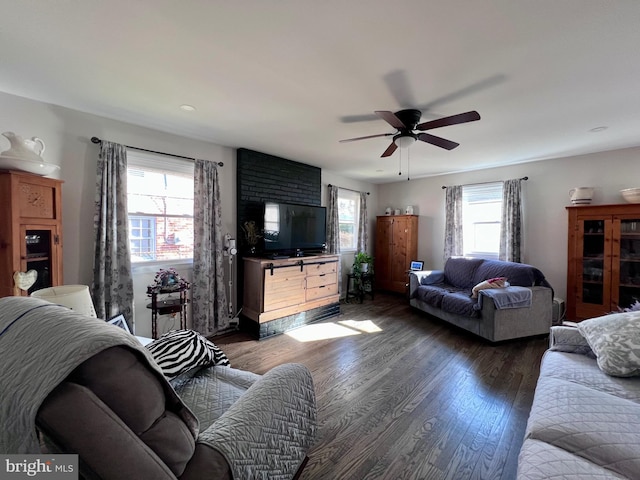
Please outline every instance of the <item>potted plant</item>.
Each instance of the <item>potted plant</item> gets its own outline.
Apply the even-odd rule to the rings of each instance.
[[[352,270],[353,274],[359,276],[365,273],[371,273],[373,269],[372,267],[373,257],[365,252],[357,252],[354,258]]]

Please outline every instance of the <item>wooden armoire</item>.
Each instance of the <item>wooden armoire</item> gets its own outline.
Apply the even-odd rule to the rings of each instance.
[[[0,297],[19,295],[26,295],[36,290],[62,284],[62,250],[61,189],[62,181],[19,171],[0,171]],[[37,273],[36,282],[27,290],[22,290],[15,285],[14,278],[16,272],[26,273],[33,270]]]
[[[566,207],[568,212],[567,319],[574,321],[603,315],[610,312],[617,311],[618,307],[625,308],[640,300],[640,204],[613,204],[611,205],[583,205]]]
[[[377,221],[374,260],[376,289],[405,293],[408,286],[408,272],[410,268],[410,262],[417,259],[418,227],[418,215],[393,215],[391,216],[378,216]]]

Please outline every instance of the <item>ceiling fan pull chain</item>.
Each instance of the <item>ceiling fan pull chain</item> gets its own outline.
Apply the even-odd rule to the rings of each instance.
[[[407,155],[407,181],[410,181],[410,150],[409,148]]]
[[[402,150],[404,149],[400,149],[400,152],[398,157],[399,159],[399,170],[398,175],[400,176],[402,174],[401,171],[402,153]]]

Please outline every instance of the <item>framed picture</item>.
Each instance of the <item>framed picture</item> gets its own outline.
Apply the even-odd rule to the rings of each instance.
[[[114,317],[107,322],[123,329],[128,333],[131,333],[125,319],[124,315],[121,314]]]
[[[410,266],[410,270],[413,271],[420,271],[423,269],[424,263],[423,261],[412,260]]]

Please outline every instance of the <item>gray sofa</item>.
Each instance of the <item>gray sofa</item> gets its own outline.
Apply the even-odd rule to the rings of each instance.
[[[493,342],[531,336],[548,334],[552,321],[552,308],[553,290],[540,270],[530,265],[511,262],[460,257],[452,257],[447,260],[443,270],[410,272],[409,293],[411,306],[441,319]],[[496,277],[506,277],[511,287],[497,291],[493,289],[480,291],[478,298],[472,298],[472,288],[483,281]],[[507,304],[499,299],[502,295],[519,295],[526,294],[528,302]]]
[[[542,359],[541,368],[523,444],[519,457],[517,480],[562,479],[591,480],[616,479],[640,479],[640,376],[626,378],[610,376],[602,371],[588,343],[576,328],[555,325],[551,330],[551,346]]]
[[[82,479],[213,479],[293,478],[303,468],[316,434],[316,408],[313,382],[308,368],[299,364],[283,364],[262,376],[224,366],[210,366],[191,369],[169,382],[149,352],[132,335],[103,321],[78,314],[64,307],[27,297],[0,298],[0,350],[2,354],[0,417],[0,453],[40,453],[43,439],[49,451],[78,454]]]

